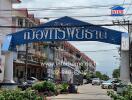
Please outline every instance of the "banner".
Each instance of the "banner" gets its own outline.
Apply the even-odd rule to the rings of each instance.
[[[120,45],[121,43],[121,36],[122,32],[110,29],[105,28],[103,27],[97,26],[84,22],[68,17],[62,17],[62,18],[55,20],[52,21],[41,25],[33,28],[28,29],[18,32],[10,34],[12,37],[11,45],[18,45],[22,44],[35,42],[48,41],[96,41],[108,43]]]

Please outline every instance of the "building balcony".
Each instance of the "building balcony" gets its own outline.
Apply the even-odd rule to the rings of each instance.
[[[27,51],[29,52],[27,53],[30,53],[34,55],[35,55],[36,51],[35,53],[35,49],[31,49]]]
[[[40,57],[41,56],[41,52],[40,51],[36,51],[35,54],[36,56]]]
[[[41,53],[41,56],[45,58],[46,56],[46,54],[45,53]]]

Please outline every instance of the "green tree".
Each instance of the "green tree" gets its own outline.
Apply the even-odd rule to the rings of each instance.
[[[113,78],[119,78],[120,76],[120,69],[118,68],[119,69],[114,69],[113,74],[112,73]]]
[[[109,80],[109,76],[108,76],[105,74],[102,75],[102,80],[106,80],[105,81]]]
[[[97,78],[98,78],[102,79],[102,75],[100,71],[96,71],[96,74],[95,74]]]
[[[86,76],[86,80],[87,79],[95,78],[96,77],[94,73],[90,72],[87,72],[85,78]]]
[[[96,77],[101,79],[102,80],[108,80],[109,78],[110,77],[105,74],[102,74],[100,71],[96,71]]]

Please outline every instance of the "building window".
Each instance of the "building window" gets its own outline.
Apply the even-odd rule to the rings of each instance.
[[[25,59],[25,55],[18,54],[18,59],[22,60]]]
[[[29,23],[29,27],[33,27],[33,25],[30,21]]]
[[[12,19],[13,22],[16,22],[16,18],[14,16]]]
[[[20,18],[18,20],[18,26],[23,27],[23,20],[24,19]]]
[[[25,19],[25,27],[29,27],[28,22],[29,21]]]

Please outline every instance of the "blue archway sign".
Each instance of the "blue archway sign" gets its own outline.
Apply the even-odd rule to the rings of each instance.
[[[46,41],[97,41],[114,44],[120,45],[121,43],[121,36],[122,32],[113,30],[98,26],[95,26],[91,24],[69,17],[66,16],[46,23],[39,26],[28,29],[25,29],[25,30],[10,34],[8,34],[12,36],[11,44],[14,45],[19,45],[27,43],[35,42]]]

